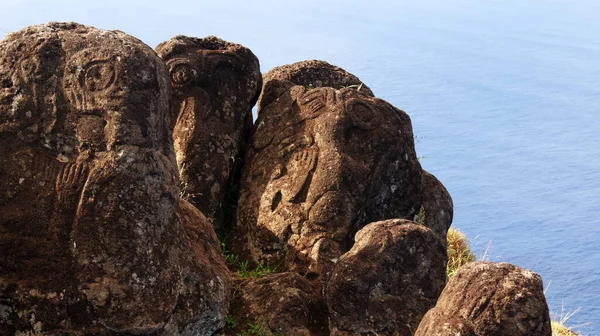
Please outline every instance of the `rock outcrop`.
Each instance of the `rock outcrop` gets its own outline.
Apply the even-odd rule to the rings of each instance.
[[[240,45],[224,41],[215,37],[197,38],[177,36],[158,45],[156,51],[169,67],[171,83],[173,87],[173,99],[171,110],[174,143],[184,196],[195,206],[204,213],[216,229],[223,224],[227,204],[236,201],[228,199],[232,186],[234,174],[239,168],[252,126],[252,110],[262,86],[262,80],[258,59],[250,50]]]
[[[144,336],[215,335],[413,335],[551,335],[548,312],[539,275],[508,264],[476,263],[465,266],[446,284],[446,234],[454,216],[451,196],[439,180],[421,168],[415,153],[411,121],[407,114],[378,98],[355,76],[323,61],[307,61],[276,68],[265,74],[257,121],[253,129],[251,111],[262,85],[258,60],[247,48],[212,37],[201,39],[177,36],[153,49],[120,31],[105,31],[73,23],[48,23],[14,32],[0,42],[0,335]],[[244,160],[236,217],[229,233],[224,210],[235,196],[231,183]],[[244,279],[241,271],[255,264],[282,273]],[[229,235],[228,270],[214,228]]]
[[[233,251],[256,262],[278,265],[281,269],[298,272],[312,279],[327,275],[337,259],[351,247],[354,234],[367,223],[390,218],[414,218],[422,201],[422,171],[415,153],[411,122],[407,114],[382,100],[368,96],[354,89],[307,88],[280,81],[269,81],[264,89],[276,94],[269,95],[270,101],[263,100],[263,107],[256,122],[256,127],[247,153],[242,177],[236,225],[233,229]]]
[[[426,171],[423,171],[423,197],[422,212],[421,212],[423,224],[436,232],[442,239],[445,247],[447,243],[446,238],[453,219],[453,202],[449,193],[442,183],[433,175]]]
[[[52,23],[30,27],[8,35],[0,44],[0,281],[1,310],[0,329],[4,333],[91,335],[131,334],[142,335],[209,335],[223,326],[229,300],[229,276],[216,243],[216,237],[197,212],[187,211],[178,199],[178,178],[169,125],[170,86],[167,68],[152,50],[137,39],[118,31],[105,31],[72,23]],[[192,240],[195,230],[203,232],[208,241]]]
[[[464,266],[452,277],[443,291],[435,307],[428,312],[421,322],[415,336],[449,336],[454,335],[497,336],[513,335],[518,336],[548,336],[552,335],[548,307],[544,295],[542,281],[539,275],[532,272],[507,263],[472,262]]]
[[[289,81],[295,85],[299,85],[311,89],[322,87],[330,87],[335,89],[352,88],[356,89],[369,96],[374,97],[374,95],[370,88],[363,83],[359,78],[343,69],[320,60],[309,60],[276,67],[272,69],[263,76],[264,86],[266,90],[262,90],[258,103],[259,114],[265,103],[263,102],[270,102],[274,100],[271,96],[273,92],[268,89],[271,87],[266,84],[272,81]]]
[[[296,273],[287,272],[269,275],[257,279],[249,278],[236,280],[236,292],[230,313],[236,324],[227,327],[225,334],[229,336],[238,335],[248,328],[248,323],[254,325],[256,329],[262,329],[265,335],[325,336],[329,334],[327,326],[327,309],[324,301],[318,290],[307,280]]]
[[[395,219],[372,223],[367,225],[356,234],[355,243],[351,250],[343,255],[334,267],[326,288],[327,303],[329,310],[331,335],[412,335],[424,314],[434,306],[446,282],[446,251],[442,240],[433,230],[406,220]]]

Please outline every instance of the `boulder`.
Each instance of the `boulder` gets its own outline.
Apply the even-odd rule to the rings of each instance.
[[[336,89],[341,89],[350,87],[359,90],[368,96],[375,97],[370,88],[363,83],[359,78],[343,69],[320,60],[307,60],[291,64],[276,67],[267,72],[263,77],[263,84],[266,84],[271,81],[288,81],[296,85],[300,85],[310,89],[322,87],[330,87]],[[273,93],[268,90],[269,86],[263,85],[263,90],[259,99],[258,107],[259,113],[264,106],[264,102],[269,102],[274,99],[269,96]]]
[[[30,27],[8,35],[0,43],[0,230],[0,330],[5,334],[26,333],[50,335],[111,335],[116,334],[157,335],[197,335],[198,326],[202,326],[202,335],[209,335],[223,325],[229,298],[230,281],[213,233],[198,213],[187,211],[178,198],[178,178],[169,120],[170,85],[167,68],[153,50],[137,39],[118,31],[106,31],[71,23],[51,23]],[[194,239],[191,228],[209,232],[211,242]]]
[[[228,198],[228,194],[237,191],[232,189],[237,182],[232,180],[238,171],[252,126],[252,108],[256,102],[262,83],[258,59],[250,50],[240,45],[224,41],[216,37],[196,38],[179,35],[156,46],[156,51],[169,67],[171,83],[173,87],[171,111],[174,143],[177,160],[182,183],[182,195],[207,216],[208,220],[217,228],[221,226],[228,215],[225,211],[228,202],[235,202],[235,198]]]
[[[423,224],[427,226],[443,238],[445,247],[447,243],[446,241],[447,233],[452,223],[453,217],[453,202],[449,193],[442,183],[433,175],[423,170],[423,191],[422,218]]]
[[[548,336],[552,335],[548,306],[545,299],[541,277],[532,272],[507,263],[473,262],[460,268],[450,280],[443,291],[435,307],[428,312],[421,322],[415,335],[428,336],[437,335],[441,336],[460,335],[491,336]]]
[[[427,227],[405,220],[395,219],[368,224],[356,234],[356,241],[352,249],[343,255],[335,265],[326,287],[326,297],[329,310],[331,335],[390,335],[412,335],[425,313],[434,306],[446,282],[446,253],[443,242],[437,234]]]
[[[337,90],[330,88],[309,89],[284,81],[270,81],[265,89],[272,93],[258,117],[243,169],[236,224],[232,233],[232,251],[248,259],[276,266],[284,270],[295,271],[313,280],[327,274],[337,259],[352,246],[354,234],[367,223],[390,218],[413,219],[422,202],[422,171],[415,153],[411,122],[409,116],[381,99],[374,98],[352,88]]]
[[[316,288],[307,280],[295,273],[283,273],[268,275],[262,278],[237,279],[236,296],[232,304],[231,321],[225,331],[225,335],[229,336],[240,335],[253,326],[261,331],[260,335],[286,335],[309,336],[329,336],[327,325],[327,309],[323,299]]]

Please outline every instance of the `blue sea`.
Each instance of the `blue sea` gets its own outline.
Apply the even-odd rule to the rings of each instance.
[[[203,37],[211,34],[247,46],[260,58],[263,73],[275,66],[308,59],[322,59],[354,73],[381,98],[404,110],[411,116],[423,167],[438,177],[452,194],[455,208],[454,225],[468,236],[477,255],[491,261],[506,261],[535,271],[543,277],[552,314],[558,317],[575,312],[566,324],[587,335],[600,335],[600,0],[474,0],[274,1],[91,1],[1,0],[0,29],[2,34],[33,24],[51,21],[74,21],[106,29],[119,29],[138,37],[152,47],[177,34]]]

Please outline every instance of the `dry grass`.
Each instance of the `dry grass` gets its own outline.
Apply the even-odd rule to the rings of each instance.
[[[579,336],[581,335],[570,329],[574,329],[566,326],[567,321],[575,314],[579,311],[579,308],[575,310],[567,313],[564,312],[564,309],[561,309],[561,314],[558,316],[553,316],[551,322],[552,332],[552,336]]]
[[[552,336],[577,336],[580,334],[577,334],[567,328],[559,321],[552,321],[551,324],[552,332]]]
[[[447,234],[447,248],[448,260],[446,273],[447,273],[448,278],[455,274],[458,269],[465,264],[476,260],[476,256],[470,251],[469,243],[464,234],[457,230],[452,228],[450,228]]]

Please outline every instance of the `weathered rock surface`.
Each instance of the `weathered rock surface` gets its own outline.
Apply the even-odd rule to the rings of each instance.
[[[428,312],[421,322],[415,335],[426,336],[437,335],[441,336],[460,335],[493,336],[506,336],[510,335],[521,336],[548,336],[552,335],[548,307],[544,296],[542,281],[539,275],[532,272],[507,263],[473,262],[464,266],[451,278],[441,295],[435,307]]]
[[[411,123],[408,115],[382,100],[368,96],[354,89],[319,88],[310,90],[302,86],[293,86],[290,82],[270,81],[265,89],[273,93],[263,104],[246,157],[238,203],[237,224],[233,230],[233,251],[254,261],[275,265],[285,270],[295,271],[312,279],[328,273],[337,258],[350,249],[355,232],[367,223],[390,218],[413,218],[421,205],[422,189],[422,171],[415,154]]]
[[[115,334],[170,335],[210,335],[223,325],[228,304],[230,281],[214,235],[199,213],[178,200],[178,178],[169,125],[170,88],[167,68],[152,50],[137,39],[118,31],[105,31],[72,23],[51,23],[27,28],[8,35],[0,44],[0,226],[0,332],[9,335],[17,332],[45,335],[111,335]]]
[[[446,241],[447,233],[451,225],[453,218],[453,202],[451,197],[444,185],[433,175],[423,170],[423,204],[422,204],[424,212],[423,224],[432,229],[442,238],[445,247],[447,243]]]
[[[396,219],[377,222],[369,224],[356,233],[355,243],[351,250],[342,256],[334,267],[326,288],[326,295],[330,316],[330,325],[331,335],[412,335],[423,316],[434,305],[446,282],[446,251],[440,237],[427,227],[405,220]]]
[[[230,325],[226,330],[225,334],[229,336],[238,335],[248,329],[248,323],[261,327],[263,332],[267,335],[329,336],[327,325],[327,309],[323,299],[316,288],[306,279],[295,273],[288,272],[270,275],[257,279],[240,279],[236,281],[236,296],[232,304],[231,316],[235,322],[235,326]]]
[[[370,88],[364,84],[359,78],[343,69],[320,60],[307,60],[291,64],[276,67],[267,72],[263,77],[264,84],[266,84],[271,81],[288,81],[296,85],[300,85],[310,89],[322,87],[330,87],[336,89],[341,89],[351,87],[358,89],[363,93],[374,98],[374,95]],[[272,94],[269,90],[270,86],[264,85],[258,104],[259,114],[265,103],[273,100]]]
[[[215,37],[207,37],[202,39],[183,36],[177,36],[158,45],[156,51],[169,67],[173,93],[172,111],[174,143],[183,191],[190,202],[203,212],[215,227],[220,227],[224,219],[224,208],[228,201],[227,196],[231,186],[233,174],[240,165],[252,125],[252,110],[262,86],[262,80],[258,59],[250,50],[240,45],[224,41]]]

